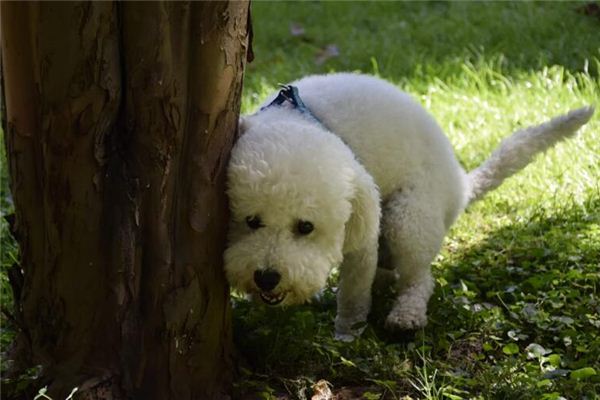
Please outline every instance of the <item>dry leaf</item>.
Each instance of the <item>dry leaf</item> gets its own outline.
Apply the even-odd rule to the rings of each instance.
[[[596,17],[600,19],[600,4],[599,4],[595,2],[589,2],[577,8],[577,11],[582,14],[589,16]]]
[[[333,400],[333,394],[330,388],[330,383],[325,380],[320,380],[315,383],[312,387],[314,393],[310,400]]]
[[[298,23],[293,22],[291,23],[290,24],[290,34],[295,37],[303,36],[305,34],[305,30],[303,26]]]
[[[326,61],[331,58],[339,56],[340,52],[338,47],[334,44],[329,44],[324,48],[320,50],[316,57],[315,62],[317,65],[321,65]]]

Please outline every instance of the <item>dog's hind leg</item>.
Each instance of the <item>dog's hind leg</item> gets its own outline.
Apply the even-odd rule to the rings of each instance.
[[[434,290],[434,283],[431,273],[431,263],[438,253],[442,244],[446,232],[443,215],[440,209],[431,204],[431,197],[422,194],[415,190],[399,190],[386,203],[383,208],[382,233],[389,251],[390,261],[395,271],[397,291],[397,296],[392,309],[386,320],[386,328],[393,330],[404,330],[413,329],[425,326],[427,322],[427,303]]]

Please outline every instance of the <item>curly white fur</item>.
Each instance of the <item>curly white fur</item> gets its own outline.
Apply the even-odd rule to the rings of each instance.
[[[465,172],[455,157],[450,143],[434,119],[418,104],[391,84],[370,76],[343,73],[323,76],[311,76],[295,82],[303,101],[322,124],[290,107],[269,107],[241,120],[242,135],[232,152],[228,173],[228,192],[232,213],[228,248],[225,253],[225,268],[229,283],[250,294],[265,294],[282,299],[281,304],[299,303],[307,300],[325,285],[329,273],[334,266],[340,265],[336,337],[347,340],[357,333],[352,326],[366,319],[370,306],[372,285],[377,267],[379,235],[384,241],[398,291],[394,307],[387,318],[386,326],[391,329],[412,329],[426,325],[427,302],[434,288],[429,265],[439,251],[446,232],[468,203],[499,185],[502,180],[527,164],[534,155],[573,133],[591,117],[593,108],[583,108],[539,126],[524,130],[507,139],[487,162],[470,174]],[[276,287],[267,291],[260,289],[255,281],[255,271],[276,270],[281,277]],[[310,234],[302,235],[297,230],[298,221],[310,221],[315,228]],[[263,224],[260,228],[251,229],[245,219],[258,216]]]

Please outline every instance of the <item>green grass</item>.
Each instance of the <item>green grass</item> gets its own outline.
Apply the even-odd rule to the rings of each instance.
[[[331,290],[316,304],[274,310],[237,300],[234,314],[235,338],[240,357],[239,392],[267,397],[311,398],[311,385],[323,378],[332,383],[334,391],[348,386],[363,398],[486,399],[591,399],[600,397],[600,303],[598,299],[600,270],[600,118],[597,114],[578,137],[551,150],[465,213],[451,231],[433,268],[438,284],[430,305],[429,326],[411,335],[391,335],[382,329],[387,303],[385,296],[377,299],[364,336],[349,345],[332,340],[335,299]],[[415,96],[435,116],[452,141],[458,157],[468,170],[480,164],[503,137],[520,128],[589,103],[600,105],[600,19],[576,12],[581,3],[387,3],[275,3],[257,2],[253,4],[255,62],[247,67],[242,111],[251,113],[278,84],[309,74],[351,70],[374,74],[389,80]],[[321,63],[315,61],[327,45],[335,45],[340,54]],[[294,36],[289,32],[292,22],[304,28],[304,35]]]
[[[387,304],[385,296],[376,299],[368,328],[360,339],[348,344],[332,340],[335,297],[330,287],[319,303],[281,309],[270,309],[238,300],[234,304],[234,333],[239,377],[235,397],[258,398],[311,398],[311,385],[323,378],[331,383],[335,392],[344,389],[367,399],[474,399],[598,399],[600,394],[600,267],[600,112],[575,139],[554,148],[467,211],[453,227],[433,268],[438,284],[430,305],[430,325],[414,334],[392,335],[382,330]],[[243,112],[251,112],[279,84],[308,74],[341,71],[360,71],[381,76],[414,95],[435,116],[454,144],[459,159],[469,169],[481,163],[502,138],[516,129],[585,104],[600,103],[600,19],[577,12],[582,3],[435,2],[419,3],[253,2],[254,48],[256,59],[246,70]],[[16,259],[16,249],[2,221],[1,288],[3,306],[9,306],[6,268]],[[2,161],[0,203],[3,215],[11,209],[6,190],[6,163]],[[335,45],[339,54],[317,64],[318,56],[327,45]],[[300,24],[306,32],[300,36],[290,35],[290,23]],[[11,336],[4,329],[0,338],[4,349]]]
[[[12,326],[3,311],[11,312],[13,303],[12,298],[12,291],[9,284],[8,277],[8,271],[18,260],[18,246],[9,232],[9,227],[5,217],[13,211],[12,199],[8,187],[8,176],[2,130],[0,127],[0,141],[2,141],[2,145],[0,145],[0,305],[2,313],[0,316],[0,350],[5,351],[12,341],[14,334]],[[5,363],[2,363],[0,370],[4,371]]]

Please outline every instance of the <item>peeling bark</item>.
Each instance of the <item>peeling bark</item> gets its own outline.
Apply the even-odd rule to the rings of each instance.
[[[230,380],[231,327],[227,288],[221,266],[227,217],[224,183],[226,161],[235,136],[248,37],[248,3],[237,2],[65,3],[1,3],[3,89],[6,101],[5,138],[24,281],[15,312],[20,325],[19,348],[27,350],[30,362],[43,365],[43,377],[50,385],[49,395],[62,399],[76,385],[88,399],[190,399],[227,397]]]

